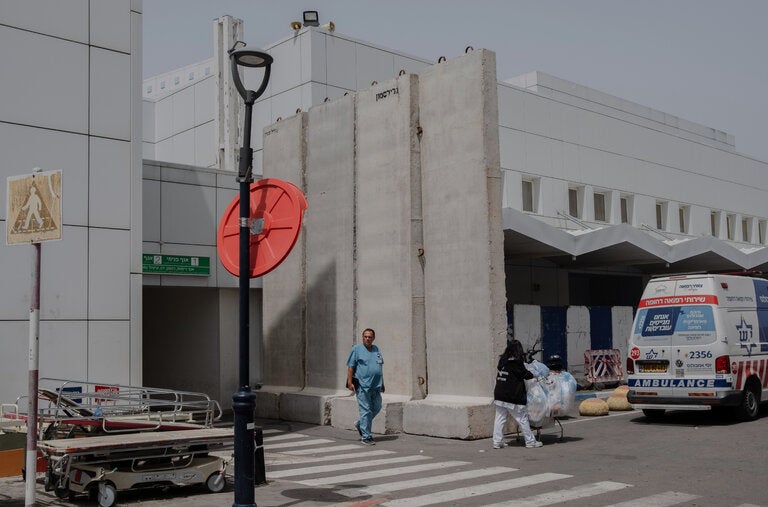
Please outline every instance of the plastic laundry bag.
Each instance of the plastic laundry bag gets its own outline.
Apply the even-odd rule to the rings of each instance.
[[[550,375],[555,378],[555,388],[558,392],[557,401],[557,405],[551,405],[552,415],[556,417],[571,415],[574,411],[576,407],[575,398],[575,393],[577,389],[577,385],[574,377],[569,372],[560,372],[562,373]]]
[[[530,421],[532,426],[541,426],[535,422],[540,422],[549,416],[549,409],[547,401],[547,394],[538,381],[526,381],[527,389],[527,409]]]
[[[537,378],[546,377],[549,375],[550,371],[548,367],[539,361],[535,359],[529,363],[525,365],[527,369],[537,377]]]

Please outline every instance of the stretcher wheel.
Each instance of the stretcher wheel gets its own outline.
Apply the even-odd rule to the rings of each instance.
[[[220,492],[224,489],[226,482],[224,474],[220,472],[215,472],[210,475],[206,481],[205,485],[209,492],[214,493]]]
[[[101,482],[98,486],[98,493],[97,500],[100,507],[112,507],[116,500],[117,493],[114,485],[108,482]]]
[[[55,496],[60,499],[63,499],[69,496],[69,489],[67,488],[56,487],[54,490]]]

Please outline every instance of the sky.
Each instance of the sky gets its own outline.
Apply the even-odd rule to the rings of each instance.
[[[244,20],[244,38],[249,46],[261,48],[293,34],[289,22],[302,19],[303,10],[318,10],[321,24],[334,21],[336,32],[435,62],[441,55],[449,58],[461,55],[467,45],[495,51],[499,81],[537,70],[734,135],[738,152],[768,162],[768,1],[762,0],[274,0],[143,0],[143,71],[146,78],[213,57],[213,19],[226,14]]]

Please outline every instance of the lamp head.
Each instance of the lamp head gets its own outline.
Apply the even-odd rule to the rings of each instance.
[[[230,52],[230,58],[234,60],[237,65],[247,67],[266,67],[272,64],[273,60],[272,56],[263,52],[244,47],[239,49],[235,49]]]

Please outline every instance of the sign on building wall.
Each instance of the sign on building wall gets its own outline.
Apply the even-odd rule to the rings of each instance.
[[[23,243],[38,243],[44,241],[61,239],[62,220],[61,201],[62,171],[48,171],[18,176],[7,177],[6,243],[8,245]]]
[[[143,274],[179,275],[210,275],[210,257],[198,256],[173,255],[155,254],[143,254],[142,265]]]

